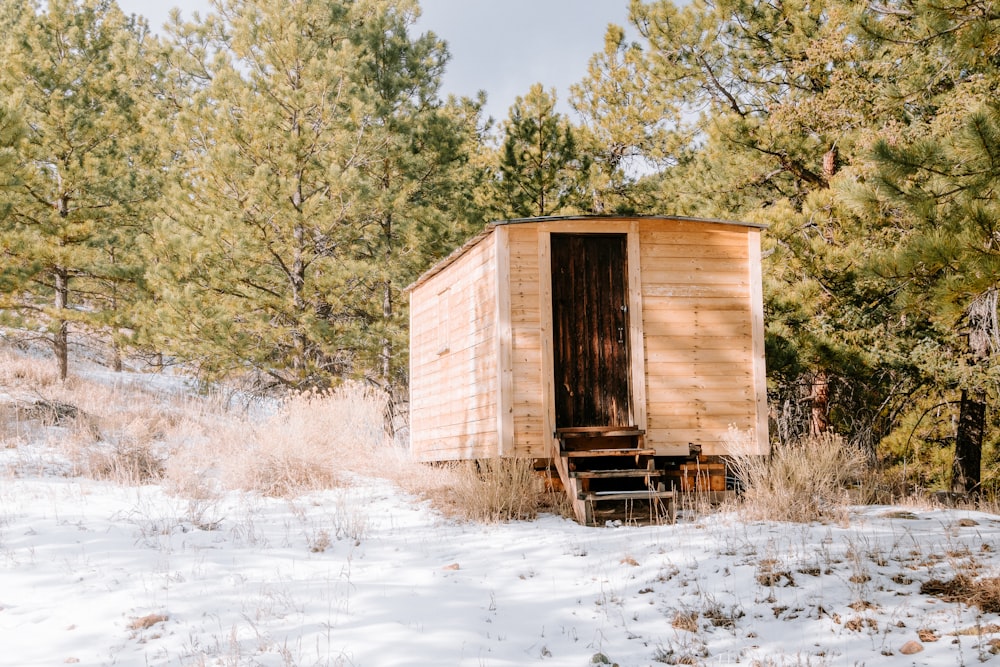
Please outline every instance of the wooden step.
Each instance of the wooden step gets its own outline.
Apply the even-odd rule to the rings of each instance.
[[[671,499],[675,496],[673,491],[664,491],[637,490],[633,491],[611,491],[599,492],[579,493],[580,500],[597,501],[634,500],[667,499]]]
[[[562,456],[571,458],[590,457],[638,456],[653,456],[655,453],[655,449],[621,448],[607,448],[603,449],[579,450],[566,450],[562,452]]]
[[[597,478],[616,478],[639,477],[658,477],[664,475],[663,471],[658,470],[638,469],[618,469],[614,470],[600,470],[578,471],[570,471],[570,476],[577,478],[586,478],[590,479]]]

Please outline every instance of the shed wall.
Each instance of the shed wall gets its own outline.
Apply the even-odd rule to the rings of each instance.
[[[686,455],[689,443],[701,444],[705,455],[726,455],[724,443],[731,425],[760,437],[757,366],[754,356],[754,294],[751,289],[751,244],[760,242],[758,231],[724,225],[681,221],[641,221],[639,238],[642,285],[642,314],[646,370],[647,426],[646,442],[661,455]]]
[[[410,405],[411,451],[416,459],[426,461],[484,458],[498,455],[498,382],[496,236],[490,234],[453,262],[447,271],[437,274],[413,289],[410,296]]]
[[[513,384],[514,394],[512,403],[514,435],[514,454],[523,457],[543,458],[550,455],[544,435],[544,412],[548,405],[543,394],[543,374],[541,324],[541,296],[543,283],[540,273],[539,231],[537,225],[513,225],[508,227],[510,255],[510,296],[512,339]]]

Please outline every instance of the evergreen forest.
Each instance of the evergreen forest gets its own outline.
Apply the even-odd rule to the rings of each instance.
[[[417,0],[212,0],[211,10],[192,19],[175,12],[161,35],[110,0],[0,0],[0,329],[10,341],[47,345],[64,379],[74,354],[98,341],[111,366],[139,357],[151,364],[185,363],[207,381],[233,376],[252,377],[262,386],[304,390],[358,378],[402,397],[407,385],[407,284],[492,220],[569,214],[667,214],[766,223],[763,270],[772,437],[785,442],[831,432],[864,452],[888,488],[1000,492],[1000,321],[1000,3],[995,0],[690,0],[630,0],[628,26],[610,26],[561,114],[554,90],[539,81],[519,97],[502,120],[484,116],[485,92],[473,99],[442,95],[441,77],[450,60],[446,42],[416,28]]]

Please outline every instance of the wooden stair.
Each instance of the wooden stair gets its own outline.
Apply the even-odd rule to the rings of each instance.
[[[633,428],[583,427],[557,429],[554,435],[559,447],[557,468],[572,502],[577,520],[586,525],[603,525],[608,521],[639,523],[673,522],[675,518],[674,491],[666,489],[662,480],[664,473],[656,468],[655,450],[644,447],[644,430]]]

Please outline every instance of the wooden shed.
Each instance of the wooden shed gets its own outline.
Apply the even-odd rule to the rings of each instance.
[[[743,433],[753,453],[768,452],[760,239],[762,226],[729,221],[660,216],[624,217],[537,217],[494,222],[410,285],[410,439],[413,457],[425,462],[500,457],[526,457],[555,468],[581,522],[596,523],[608,518],[672,512],[675,491],[725,489],[725,458],[732,428]]]

